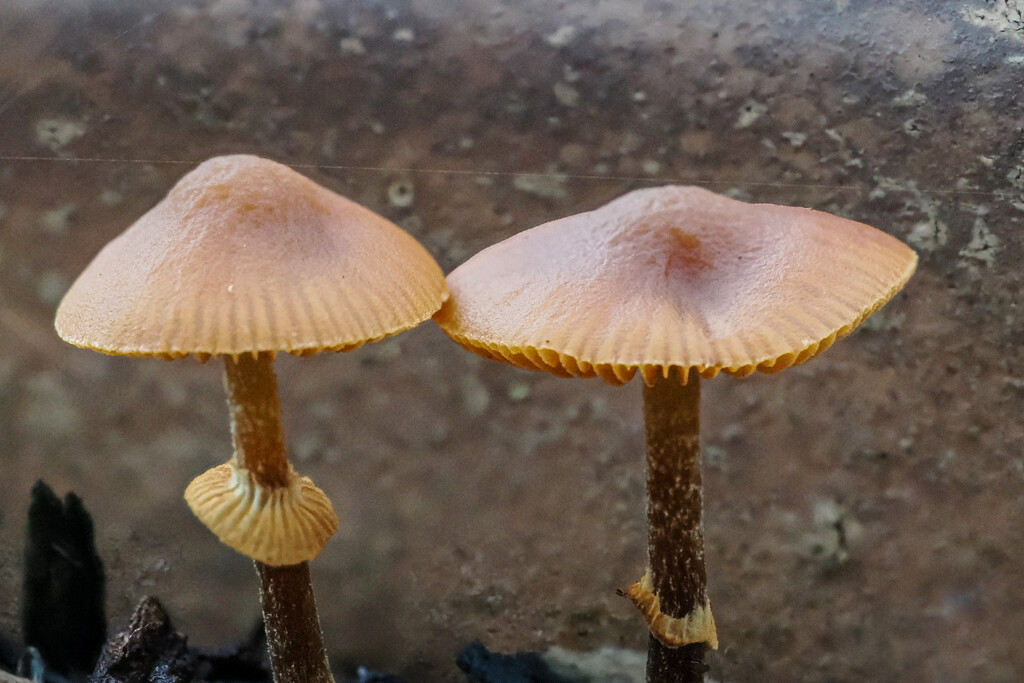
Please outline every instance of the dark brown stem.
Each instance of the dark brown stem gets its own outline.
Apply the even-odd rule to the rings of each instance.
[[[704,663],[704,655],[706,646],[703,642],[676,648],[671,648],[664,645],[655,636],[649,635],[648,656],[646,668],[646,681],[651,682],[669,682],[702,683],[707,667]]]
[[[308,563],[278,567],[269,566],[256,561],[255,565],[259,574],[264,620],[272,668],[275,682],[333,683],[319,625],[309,572]]]
[[[255,565],[260,578],[261,603],[275,683],[333,683],[317,615],[307,562],[286,566],[269,566],[256,561]],[[258,484],[270,488],[287,485],[290,471],[286,450],[272,354],[263,352],[256,355],[244,354],[235,359],[225,356],[225,382],[237,465],[252,472]]]
[[[702,523],[702,490],[700,466],[699,419],[699,376],[692,372],[687,384],[682,384],[674,373],[668,378],[659,378],[653,386],[644,388],[644,411],[647,448],[647,473],[649,540],[649,570],[654,592],[659,598],[661,611],[670,617],[683,618],[707,602]],[[647,681],[651,683],[703,682],[705,642],[671,649],[651,636],[648,654]]]

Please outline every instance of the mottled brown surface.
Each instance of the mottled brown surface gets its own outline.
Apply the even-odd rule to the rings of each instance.
[[[256,561],[256,568],[260,578],[261,597],[269,654],[274,680],[278,682],[313,683],[334,683],[318,618],[308,563],[285,566],[269,566]]]
[[[277,159],[402,224],[449,270],[476,251],[525,227],[600,204],[650,182],[695,182],[740,198],[816,207],[875,225],[917,247],[922,261],[909,286],[861,329],[812,362],[772,377],[718,378],[704,385],[706,560],[722,648],[708,657],[715,680],[1016,681],[1022,669],[1024,529],[1024,314],[1021,310],[1024,200],[1024,33],[1014,0],[863,2],[833,0],[694,3],[304,0],[288,6],[247,0],[132,2],[16,0],[0,4],[0,599],[0,627],[14,627],[25,507],[32,482],[43,476],[59,492],[74,488],[92,510],[110,579],[110,621],[123,624],[142,594],[157,594],[192,643],[214,646],[240,637],[259,613],[256,579],[249,562],[218,543],[190,514],[180,496],[189,479],[229,456],[230,442],[219,368],[187,362],[108,358],[60,343],[50,325],[59,296],[99,249],[156,202],[185,171],[212,155],[243,151]],[[341,531],[311,566],[331,660],[393,667],[418,682],[452,679],[455,650],[475,636],[494,649],[646,645],[640,615],[616,593],[643,573],[645,533],[640,389],[529,373],[468,355],[431,324],[351,353],[277,362],[290,456],[332,497],[342,518]]]
[[[647,683],[703,683],[703,665],[707,644],[717,648],[717,636],[708,605],[702,515],[703,507],[700,448],[700,377],[695,374],[683,385],[677,372],[643,388],[643,413],[645,426],[648,535],[648,570],[651,580],[650,595],[657,599],[659,611],[677,623],[711,622],[710,629],[679,640],[668,639],[647,616],[653,638],[649,639],[646,677]],[[635,600],[632,587],[629,595],[642,611],[644,606]],[[706,609],[709,618],[702,621]]]
[[[644,388],[644,418],[647,449],[646,456],[649,536],[649,568],[653,592],[660,600],[660,610],[671,618],[684,619],[707,604],[702,515],[703,507],[699,439],[700,378],[695,376],[683,386],[674,372],[671,377],[656,381],[653,386]]]

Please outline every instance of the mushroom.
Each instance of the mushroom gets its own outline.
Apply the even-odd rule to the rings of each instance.
[[[556,220],[518,234],[475,255],[447,276],[451,297],[433,318],[453,340],[481,356],[564,377],[598,377],[618,386],[640,374],[644,382],[649,538],[649,570],[627,591],[650,627],[647,673],[649,681],[703,680],[705,647],[717,648],[718,638],[706,590],[699,449],[699,383],[722,372],[741,377],[757,371],[773,373],[810,359],[846,334],[891,298],[913,274],[917,255],[899,240],[864,224],[807,209],[740,202],[699,188],[670,186],[633,191],[596,210]]]
[[[283,165],[248,155],[211,158],[183,177],[160,202],[102,250],[73,284],[58,308],[55,324],[58,335],[72,344],[109,354],[174,358],[192,355],[204,362],[212,356],[223,357],[234,453],[230,461],[199,476],[187,487],[186,500],[196,516],[226,544],[255,560],[274,676],[277,681],[332,681],[316,612],[308,566],[337,528],[338,521],[329,499],[311,480],[296,473],[287,459],[273,360],[279,350],[302,356],[326,350],[346,351],[410,328],[430,317],[448,295],[440,267],[417,241],[385,218],[320,186]]]

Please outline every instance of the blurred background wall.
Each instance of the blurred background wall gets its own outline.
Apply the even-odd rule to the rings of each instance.
[[[93,513],[110,580],[108,605],[112,626],[124,621],[143,594],[156,594],[196,645],[218,646],[240,638],[258,616],[256,577],[249,562],[220,544],[191,516],[180,496],[191,478],[231,455],[219,364],[111,358],[66,346],[52,331],[53,312],[64,291],[98,250],[162,197],[178,178],[208,156],[245,151],[280,161],[397,222],[424,243],[447,271],[483,247],[546,220],[596,207],[631,189],[665,183],[695,183],[742,199],[810,206],[869,223],[913,244],[922,260],[908,287],[860,330],[811,363],[777,375],[706,382],[704,423],[707,564],[722,648],[709,659],[718,680],[1012,681],[1024,670],[1024,535],[1024,313],[1021,302],[1024,201],[1024,17],[1016,0],[931,1],[745,0],[726,3],[605,0],[305,0],[289,3],[254,0],[8,0],[0,5],[0,629],[16,632],[25,508],[35,479],[79,493]],[[473,637],[498,650],[645,646],[640,615],[614,592],[639,578],[645,562],[640,386],[552,378],[477,359],[429,324],[350,354],[280,359],[278,369],[292,458],[334,498],[342,529],[311,567],[332,660],[388,667],[416,681],[454,680],[453,654]]]

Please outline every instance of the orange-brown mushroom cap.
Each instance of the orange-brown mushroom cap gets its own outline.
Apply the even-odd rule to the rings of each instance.
[[[775,372],[806,360],[849,332],[902,288],[916,267],[917,255],[902,242],[870,226],[814,210],[737,201],[699,188],[670,186],[633,191],[596,210],[556,220],[518,234],[475,255],[448,276],[451,297],[434,318],[453,339],[479,355],[564,376],[598,376],[617,385],[629,381],[638,370],[649,384],[675,366],[684,380],[691,368],[707,378],[722,372],[744,377],[754,371]]]
[[[183,177],[163,200],[108,245],[81,274],[61,302],[54,324],[61,337],[73,344],[111,354],[177,356],[235,355],[246,352],[281,351],[303,354],[324,350],[347,350],[409,328],[430,317],[448,296],[442,272],[428,252],[411,236],[381,216],[322,187],[283,165],[257,157],[241,155],[210,159]]]

